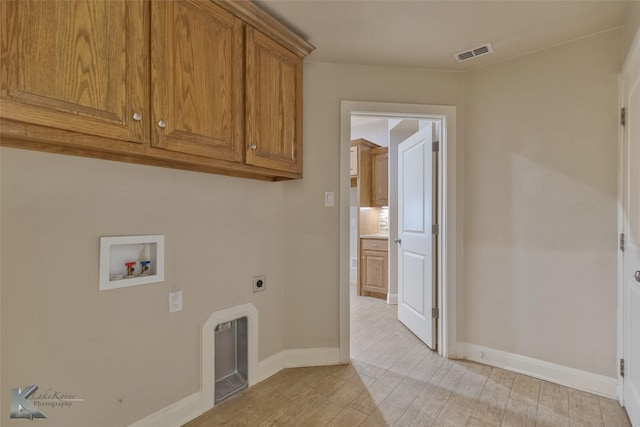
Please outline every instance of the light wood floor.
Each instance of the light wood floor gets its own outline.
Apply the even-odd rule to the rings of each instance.
[[[446,360],[431,351],[397,321],[397,307],[371,297],[357,297],[352,291],[351,316],[351,365],[287,369],[230,399],[189,423],[184,427],[241,426],[461,426],[477,427],[500,426],[528,427],[582,426],[631,427],[624,410],[615,401],[511,372],[469,362]]]

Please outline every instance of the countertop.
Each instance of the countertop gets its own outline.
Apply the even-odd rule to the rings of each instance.
[[[371,234],[367,235],[360,235],[360,238],[375,239],[388,240],[388,234]]]

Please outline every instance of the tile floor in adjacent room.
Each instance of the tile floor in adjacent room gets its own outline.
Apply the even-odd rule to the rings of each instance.
[[[503,426],[528,427],[582,426],[631,427],[624,411],[615,401],[511,372],[470,362],[446,360],[430,350],[397,321],[397,306],[387,304],[382,300],[369,297],[357,297],[352,290],[351,315],[351,365],[286,369],[223,403],[189,423],[185,427],[240,426],[465,426],[476,427]]]

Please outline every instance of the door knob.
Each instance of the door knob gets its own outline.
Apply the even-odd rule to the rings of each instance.
[[[635,272],[634,277],[637,282],[640,282],[640,270],[639,270]]]
[[[394,238],[394,242],[398,244],[401,244],[401,240],[400,238],[396,238],[395,240]]]

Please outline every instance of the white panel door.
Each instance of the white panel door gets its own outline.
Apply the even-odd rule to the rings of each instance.
[[[412,136],[398,145],[398,308],[398,319],[428,346],[434,350],[436,341],[435,322],[432,316],[432,310],[435,306],[435,286],[433,264],[433,238],[432,234],[433,216],[433,177],[432,124],[429,124]]]
[[[640,426],[640,58],[627,69],[624,85],[625,91],[625,104],[627,120],[624,137],[624,179],[625,183],[624,228],[626,242],[623,257],[624,274],[623,281],[623,320],[624,324],[623,341],[625,366],[623,391],[624,403],[633,426]]]

